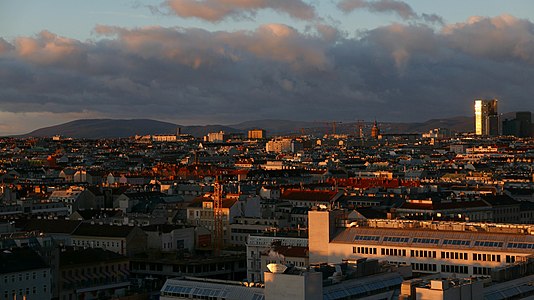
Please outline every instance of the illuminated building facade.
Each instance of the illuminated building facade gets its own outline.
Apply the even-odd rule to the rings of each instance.
[[[266,134],[265,130],[261,129],[253,129],[248,131],[248,139],[264,139],[266,138]]]
[[[479,223],[443,222],[400,220],[383,220],[377,219],[360,222],[347,223],[343,210],[310,210],[309,215],[309,263],[334,263],[345,259],[352,260],[367,258],[401,264],[409,264],[414,272],[425,273],[434,273],[439,272],[447,276],[465,277],[474,276],[487,276],[511,266],[515,263],[525,262],[532,258],[534,251],[534,237],[531,233],[534,229],[531,225]]]
[[[495,136],[499,136],[499,128],[498,105],[498,99],[486,100],[477,99],[475,102],[475,135]]]
[[[373,139],[378,139],[379,133],[380,135],[380,130],[376,121],[376,119],[371,130],[371,135]]]

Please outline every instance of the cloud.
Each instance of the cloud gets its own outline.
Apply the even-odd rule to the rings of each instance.
[[[150,27],[129,29],[110,26],[97,26],[94,31],[100,39],[85,41],[73,40],[45,31],[34,36],[0,41],[0,111],[11,113],[85,114],[130,118],[140,117],[173,120],[178,123],[230,123],[253,119],[272,118],[311,120],[337,119],[342,120],[373,119],[396,121],[420,121],[431,118],[470,114],[474,97],[498,97],[503,111],[534,110],[531,96],[534,92],[531,80],[534,76],[534,24],[530,21],[504,15],[491,18],[479,17],[438,29],[419,23],[387,25],[364,32],[356,38],[347,36],[331,26],[310,26],[303,32],[284,24],[265,24],[253,30],[227,32],[177,27],[172,28]]]
[[[469,18],[466,22],[449,25],[443,28],[442,33],[451,47],[458,50],[472,55],[485,57],[497,60],[508,60],[512,59],[534,64],[534,24],[528,20],[516,18],[510,15],[503,15],[495,18],[473,17]]]
[[[18,55],[35,63],[44,65],[48,64],[51,65],[56,63],[67,64],[75,64],[84,59],[85,51],[82,43],[76,40],[58,36],[48,31],[41,31],[36,38],[22,37],[16,38],[13,47]]]
[[[0,38],[0,54],[3,53],[10,51],[14,49],[14,47],[4,39],[2,38]]]
[[[415,18],[418,16],[409,5],[402,1],[390,0],[369,1],[363,0],[344,0],[338,3],[338,7],[344,11],[349,12],[360,9],[366,9],[372,12],[380,12],[395,13],[404,19],[410,19]]]
[[[414,11],[410,5],[402,1],[394,0],[380,0],[376,1],[362,0],[343,0],[338,3],[338,8],[347,13],[351,12],[355,10],[365,9],[371,12],[382,13],[392,13],[397,15],[404,20],[416,20],[420,19],[430,23],[443,24],[444,22],[440,16],[433,14],[423,14],[420,16]]]
[[[219,22],[227,18],[240,19],[252,18],[258,11],[266,9],[271,9],[280,13],[284,13],[295,19],[304,20],[308,21],[317,18],[315,8],[311,5],[301,0],[167,0],[162,5],[178,16],[185,18],[196,18],[211,22]],[[159,11],[159,9],[153,7],[153,10]]]
[[[323,69],[328,68],[329,63],[324,51],[327,46],[319,35],[302,35],[295,28],[281,24],[265,24],[252,31],[222,32],[212,32],[195,28],[177,28],[171,29],[156,27],[128,30],[122,28],[103,26],[97,26],[94,32],[118,37],[117,39],[104,42],[108,46],[120,51],[139,56],[145,59],[155,59],[164,58],[196,69],[215,65],[228,61],[237,61],[253,57],[270,61],[283,62],[295,69],[306,68],[314,68]]]

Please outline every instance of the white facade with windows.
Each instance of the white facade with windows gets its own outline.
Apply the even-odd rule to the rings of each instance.
[[[466,276],[489,275],[494,270],[508,266],[514,263],[524,261],[534,254],[534,226],[478,223],[466,223],[389,220],[369,220],[348,225],[340,220],[342,213],[327,211],[309,211],[310,263],[328,262],[333,263],[346,259],[371,258],[396,263],[411,264],[413,270],[423,273],[440,272],[447,276],[468,277]],[[336,222],[346,224],[342,227],[336,226]]]

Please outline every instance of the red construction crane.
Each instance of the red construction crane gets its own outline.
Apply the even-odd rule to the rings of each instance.
[[[223,216],[223,187],[219,181],[218,175],[216,181],[214,185],[213,202],[214,227],[213,236],[214,245],[213,250],[214,248],[215,255],[219,255],[224,245],[224,239]]]

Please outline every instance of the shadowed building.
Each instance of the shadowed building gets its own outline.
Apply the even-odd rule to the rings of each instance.
[[[0,278],[2,278],[0,282],[0,299],[9,299],[17,300],[26,299],[30,300],[35,299],[51,299],[51,277],[50,268],[36,252],[28,248],[13,248],[0,251]]]
[[[532,134],[532,119],[531,112],[516,112],[516,117],[513,119],[507,119],[502,122],[502,131],[503,135],[509,135],[523,138],[526,137],[530,137]]]

